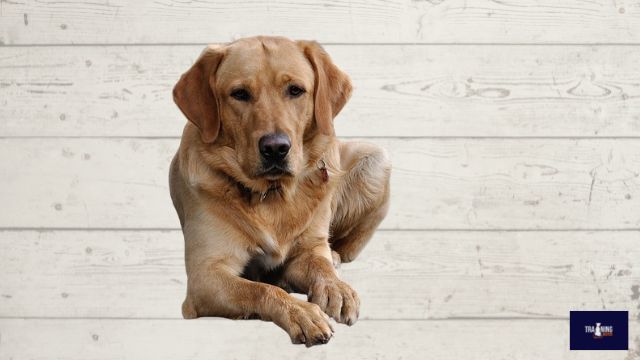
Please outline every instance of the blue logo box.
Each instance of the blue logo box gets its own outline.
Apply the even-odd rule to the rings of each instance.
[[[570,311],[570,350],[628,350],[628,311]]]

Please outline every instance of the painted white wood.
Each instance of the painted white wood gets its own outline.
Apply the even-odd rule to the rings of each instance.
[[[575,309],[628,309],[631,319],[640,321],[640,301],[637,297],[640,281],[638,231],[600,232],[463,232],[381,231],[376,234],[358,259],[341,267],[341,276],[357,290],[362,300],[361,319],[398,319],[507,318],[565,318]],[[175,231],[0,231],[0,317],[141,318],[181,318],[180,308],[186,289],[182,232]]]
[[[550,321],[534,320],[502,321],[498,320],[422,321],[360,321],[350,328],[343,325],[336,326],[336,332],[329,344],[308,349],[301,345],[291,345],[287,334],[272,324],[254,320],[235,321],[218,319],[180,320],[37,320],[1,319],[0,324],[2,339],[2,351],[0,355],[3,359],[75,359],[82,360],[105,359],[165,359],[170,360],[192,358],[231,359],[390,359],[529,359],[533,360],[564,359],[638,359],[640,344],[637,328],[630,328],[630,351],[569,351],[568,320]]]
[[[328,0],[309,2],[279,1],[261,1],[205,0],[196,2],[139,0],[135,1],[115,0],[104,2],[81,0],[45,2],[32,0],[19,1],[3,1],[0,18],[0,42],[4,44],[159,43],[204,43],[212,41],[222,41],[255,34],[273,34],[317,39],[323,42],[364,43],[415,42],[449,43],[453,42],[498,43],[546,43],[603,42],[636,43],[640,40],[640,7],[634,1],[526,0],[522,1],[460,0],[411,1],[407,0],[344,1]]]
[[[382,359],[640,359],[640,262],[640,73],[640,5],[628,0],[427,0],[323,0],[318,2],[221,0],[0,1],[0,46],[0,83],[0,303],[0,359],[181,359],[185,358]],[[389,149],[394,164],[391,213],[360,258],[342,267],[341,274],[362,295],[362,320],[350,329],[340,325],[330,345],[311,349],[290,345],[287,335],[271,323],[214,319],[178,320],[185,289],[183,242],[168,194],[167,170],[185,120],[171,101],[171,87],[207,43],[222,42],[253,34],[272,34],[319,40],[355,83],[354,97],[336,121],[339,136],[367,138]],[[630,310],[630,352],[569,352],[567,313],[574,308]],[[76,230],[23,230],[19,228],[71,228]]]
[[[389,151],[393,163],[391,207],[382,227],[389,229],[639,229],[640,222],[640,141],[633,139],[383,139],[370,139]],[[169,197],[167,174],[170,160],[178,146],[178,139],[139,139],[14,138],[0,140],[1,167],[0,178],[0,197],[9,209],[0,216],[0,227],[157,228],[179,228],[178,221]]]
[[[326,46],[334,61],[352,76],[355,88],[353,98],[336,120],[337,134],[344,136],[503,136],[510,137],[527,136],[640,136],[640,76],[637,70],[640,54],[637,47],[627,46],[394,46],[349,46]],[[203,47],[198,46],[117,46],[4,48],[0,61],[0,136],[179,136],[186,120],[173,103],[170,92],[181,73],[187,70]]]

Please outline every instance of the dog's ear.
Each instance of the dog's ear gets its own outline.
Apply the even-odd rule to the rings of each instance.
[[[329,56],[321,46],[316,41],[297,41],[298,45],[313,67],[315,74],[314,105],[314,115],[317,126],[322,133],[326,135],[334,135],[333,120],[342,109],[350,97],[352,90],[352,86],[349,77],[334,64]]]
[[[217,138],[220,128],[219,102],[215,92],[215,72],[223,57],[224,52],[222,46],[210,45],[205,49],[192,67],[185,73],[181,77],[173,89],[173,95],[174,101],[187,119],[197,126],[200,131],[202,141],[206,143],[212,143]]]

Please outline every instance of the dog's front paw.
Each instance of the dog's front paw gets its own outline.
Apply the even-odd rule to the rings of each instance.
[[[311,288],[308,296],[310,301],[316,304],[327,314],[333,318],[338,322],[346,324],[350,326],[354,324],[358,319],[360,302],[358,295],[348,284],[338,279],[331,280],[322,280],[315,283]]]
[[[320,344],[325,344],[329,341],[333,334],[333,329],[327,315],[315,304],[307,302],[302,300],[294,299],[293,304],[285,309],[285,313],[281,321],[276,322],[289,333],[293,344],[304,344],[308,347]]]

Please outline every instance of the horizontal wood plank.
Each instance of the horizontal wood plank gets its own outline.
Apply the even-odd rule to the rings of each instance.
[[[640,303],[636,295],[640,282],[638,231],[600,232],[465,232],[379,231],[359,258],[341,267],[341,276],[357,290],[362,300],[361,317],[365,319],[422,319],[485,318],[566,318],[571,310],[629,309],[631,318],[640,320]],[[0,263],[4,264],[0,277],[0,317],[181,318],[180,308],[186,289],[182,232],[177,231],[0,231]]]
[[[386,46],[327,46],[338,65],[351,75],[356,89],[352,99],[336,120],[337,133],[343,136],[464,136],[557,137],[640,136],[640,116],[636,110],[640,105],[640,77],[637,71],[640,55],[636,47],[622,46],[591,47],[579,46]],[[189,67],[201,50],[201,46],[160,46],[106,47],[4,48],[0,61],[0,136],[179,136],[186,120],[171,100],[171,89],[181,74]]]
[[[381,227],[390,229],[639,229],[640,224],[640,140],[630,139],[611,140],[605,139],[572,140],[558,139],[368,139],[388,149],[393,163],[391,209]],[[0,139],[4,170],[0,174],[0,196],[8,208],[0,218],[0,228],[179,228],[178,220],[169,197],[167,174],[170,161],[178,146],[178,139],[14,139]]]
[[[61,1],[3,1],[0,16],[0,43],[10,44],[183,43],[218,42],[255,34],[283,35],[298,38],[314,38],[324,42],[357,43],[382,43],[397,42],[420,43],[573,43],[578,42],[593,43],[614,41],[622,43],[636,43],[640,41],[640,6],[632,2],[610,1],[550,0],[502,1],[480,0],[414,1],[404,0],[346,1],[324,0],[315,2],[206,0],[195,2],[168,0],[157,1],[145,0],[132,2],[124,0],[98,1],[77,0]]]
[[[101,359],[163,359],[208,358],[258,359],[274,357],[282,359],[424,359],[426,355],[435,359],[528,359],[532,360],[563,359],[637,359],[640,355],[640,339],[637,328],[630,327],[630,351],[569,351],[569,321],[524,320],[507,322],[498,320],[432,321],[362,321],[349,328],[339,325],[329,344],[306,349],[301,345],[291,345],[288,336],[273,324],[258,321],[204,320],[154,320],[150,321],[120,320],[0,320],[0,332],[2,336],[2,352],[0,356],[4,359],[70,359],[86,360]]]

